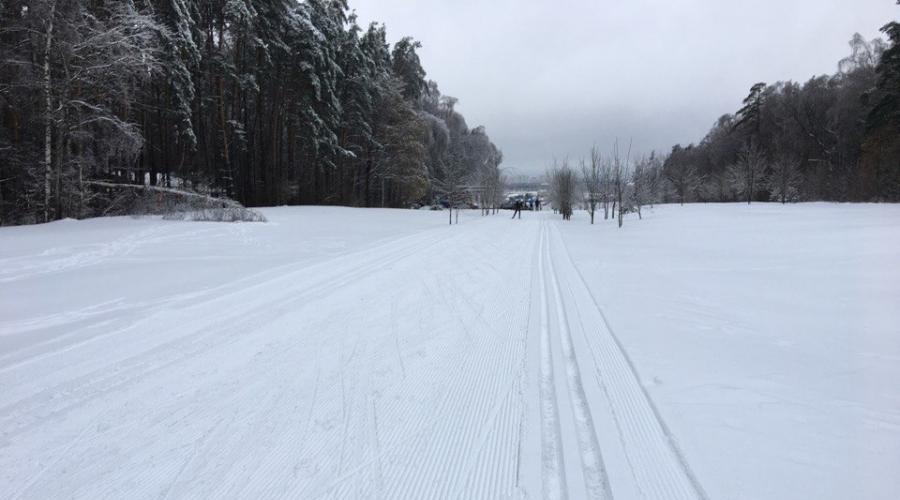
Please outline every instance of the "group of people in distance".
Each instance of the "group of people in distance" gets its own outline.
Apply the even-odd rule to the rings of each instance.
[[[528,207],[533,211],[537,210],[537,211],[541,210],[541,202],[540,198],[532,198],[527,201],[524,201],[519,199],[515,201],[514,206],[514,212],[512,218],[515,219],[517,215],[520,220],[521,218],[521,212],[523,208]]]

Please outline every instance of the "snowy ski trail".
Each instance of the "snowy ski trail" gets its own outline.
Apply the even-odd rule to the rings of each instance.
[[[538,263],[540,306],[540,358],[541,436],[542,454],[541,461],[542,465],[543,497],[551,499],[567,497],[566,479],[564,474],[565,466],[562,451],[561,428],[556,391],[556,386],[552,354],[552,346],[549,322],[549,304],[546,296],[545,255],[545,232],[542,225],[540,235]]]
[[[545,309],[553,306],[562,356],[565,361],[564,369],[580,454],[585,490],[584,495],[589,498],[608,499],[612,497],[589,404],[583,386],[581,370],[575,353],[566,310],[563,304],[558,279],[553,262],[550,238],[546,237],[546,224],[542,224],[544,247],[543,256],[547,263],[546,269],[543,265],[540,272],[547,272],[549,285],[553,301],[545,305]],[[546,300],[546,294],[542,293],[542,299]]]
[[[557,262],[559,270],[555,277],[568,291],[568,317],[576,320],[582,331],[583,348],[578,351],[583,361],[589,361],[597,385],[603,389],[611,415],[617,430],[622,455],[606,454],[622,462],[629,470],[634,480],[634,487],[644,499],[706,499],[706,495],[679,448],[675,439],[641,383],[638,375],[625,350],[619,342],[582,276],[568,254],[558,231],[555,227],[548,238],[555,243],[548,259]],[[560,310],[567,308],[559,303]],[[616,492],[616,483],[611,488]]]
[[[160,309],[130,322],[94,323],[95,333],[65,345],[45,341],[0,358],[0,498],[587,498],[706,499],[705,494],[566,250],[548,213],[534,213],[522,221],[490,216],[449,228],[429,230],[312,264],[287,265],[195,295],[192,302]],[[162,237],[151,228],[75,259],[48,263],[33,272],[49,274],[128,247],[145,237]]]

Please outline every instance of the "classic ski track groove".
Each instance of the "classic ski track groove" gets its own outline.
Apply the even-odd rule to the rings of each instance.
[[[552,346],[549,322],[549,303],[546,296],[546,284],[544,250],[546,234],[541,222],[538,266],[540,306],[540,380],[541,447],[541,464],[542,494],[544,499],[559,499],[568,497],[565,473],[565,466],[562,447],[561,428],[552,355]]]
[[[553,302],[562,354],[565,361],[565,371],[569,400],[571,404],[579,449],[586,496],[592,498],[607,500],[613,498],[601,453],[590,407],[584,390],[581,371],[574,348],[568,321],[568,315],[563,303],[558,278],[553,264],[551,237],[545,237],[543,255],[547,263],[546,267],[542,266],[542,270],[548,273],[546,280],[549,284]],[[542,224],[543,234],[547,234],[546,224]],[[546,300],[546,296],[542,293],[542,299]]]
[[[704,500],[708,498],[698,480],[691,470],[673,435],[641,382],[637,371],[592,293],[583,276],[575,265],[556,227],[554,234],[561,243],[557,246],[565,248],[563,268],[570,278],[565,280],[572,295],[572,307],[578,316],[596,373],[596,378],[607,395],[620,440],[637,486],[643,497],[649,499]]]

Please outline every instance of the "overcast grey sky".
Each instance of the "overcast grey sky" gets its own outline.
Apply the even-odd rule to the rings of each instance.
[[[505,152],[504,166],[514,174],[542,173],[554,157],[580,158],[595,142],[607,151],[617,136],[624,141],[633,140],[635,151],[668,151],[673,144],[698,142],[720,115],[736,110],[751,85],[757,81],[800,80],[835,71],[838,60],[850,53],[847,43],[855,31],[873,39],[882,25],[900,16],[895,0],[487,0],[350,0],[350,7],[356,10],[363,26],[374,20],[386,23],[391,42],[409,34],[423,43],[420,55],[429,78],[438,81],[442,93],[460,98],[459,107],[470,126],[485,125],[493,141]]]

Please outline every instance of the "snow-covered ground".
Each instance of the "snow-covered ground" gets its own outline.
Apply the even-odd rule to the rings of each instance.
[[[755,205],[660,206],[618,230],[609,222],[590,227],[583,212],[565,224],[550,213],[524,213],[522,221],[463,213],[460,226],[446,227],[447,212],[302,207],[265,209],[267,224],[226,224],[115,218],[0,229],[0,498],[520,498],[894,499],[900,495],[900,273],[900,207],[887,205]]]
[[[591,232],[576,224],[560,225],[570,251],[638,369],[641,378],[711,498],[770,499],[825,498],[900,499],[900,335],[900,205],[842,205],[822,203],[783,206],[758,204],[664,206],[617,232],[612,226]]]

